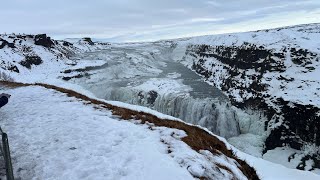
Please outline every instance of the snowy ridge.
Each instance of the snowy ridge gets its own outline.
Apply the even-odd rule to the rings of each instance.
[[[59,75],[60,71],[76,66],[81,67],[87,66],[87,64],[84,65],[76,60],[70,60],[70,57],[76,53],[79,53],[87,51],[93,51],[108,48],[108,43],[103,43],[89,44],[89,42],[85,40],[80,40],[74,43],[72,43],[65,41],[57,41],[52,39],[44,34],[39,35],[0,35],[0,72],[4,72],[9,76],[16,80],[25,82],[36,81],[45,81],[45,79],[56,78],[55,76]],[[101,63],[98,61],[90,61],[91,64],[99,66]]]
[[[307,25],[300,25],[291,27],[252,32],[229,34],[207,36],[192,38],[186,41],[180,42],[178,46],[183,46],[180,48],[190,45],[200,45],[204,44],[214,47],[222,46],[229,47],[249,48],[253,44],[257,50],[261,46],[262,48],[272,52],[273,54],[280,53],[285,57],[274,57],[279,59],[275,61],[285,61],[278,65],[285,65],[285,72],[271,72],[264,75],[262,83],[268,83],[270,94],[275,94],[275,97],[281,97],[289,101],[296,102],[300,104],[320,106],[320,100],[318,92],[320,85],[320,67],[319,57],[320,51],[320,42],[316,40],[320,38],[320,24],[311,24]],[[208,67],[211,72],[218,71],[220,77],[228,75],[219,63],[219,61],[207,61],[204,66]],[[284,80],[277,80],[281,75],[286,79],[294,79],[290,82],[285,82],[286,86],[284,89],[280,87]],[[251,97],[250,94],[245,94],[246,97],[236,96],[237,92],[231,92],[238,101]],[[221,81],[216,77],[209,77],[217,79],[208,80],[219,84],[215,85],[221,88]],[[252,75],[259,72],[252,70],[247,70],[248,76]],[[293,60],[299,58],[306,61],[300,63]],[[306,89],[308,89],[308,94],[305,96],[299,96],[306,93]],[[189,59],[188,64],[190,68],[192,63]],[[253,80],[245,79],[246,83]],[[218,64],[216,66],[212,66],[213,62]],[[204,53],[215,53],[208,51]],[[231,57],[235,57],[234,53]],[[268,80],[272,78],[272,82]]]
[[[205,44],[214,46],[218,45],[233,46],[242,46],[245,42],[257,45],[257,46],[261,45],[272,49],[280,50],[284,47],[290,46],[295,47],[300,47],[300,49],[307,49],[313,52],[318,53],[320,52],[320,42],[315,40],[319,38],[320,28],[320,24],[308,24],[304,25],[299,25],[273,29],[257,31],[248,32],[240,33],[234,33],[217,35],[213,35],[203,36],[192,38],[188,38],[186,41],[182,39],[185,43],[194,44]]]

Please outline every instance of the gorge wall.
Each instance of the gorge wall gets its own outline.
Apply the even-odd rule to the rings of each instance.
[[[248,108],[262,111],[267,118],[265,122],[265,130],[269,133],[265,142],[264,153],[277,147],[289,146],[295,149],[303,150],[311,146],[319,147],[320,143],[320,105],[319,101],[320,79],[319,60],[320,58],[319,47],[315,37],[320,37],[319,24],[311,24],[263,31],[225,35],[219,35],[211,37],[203,37],[187,40],[186,50],[184,55],[180,61],[187,66],[203,77],[214,86],[225,92],[229,97],[234,105],[240,108],[244,109]],[[316,150],[306,156],[306,159],[312,159],[314,162],[314,166],[319,168],[320,152]],[[304,169],[303,164],[296,168]]]

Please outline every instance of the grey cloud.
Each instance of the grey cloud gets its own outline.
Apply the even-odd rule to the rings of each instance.
[[[100,38],[108,38],[114,41],[133,40],[156,39],[208,33],[228,27],[227,31],[241,23],[252,22],[256,20],[267,23],[271,17],[285,13],[290,15],[288,21],[297,16],[297,12],[305,11],[305,14],[319,11],[320,7],[318,0],[250,0],[160,0],[102,0],[98,1],[78,0],[57,0],[53,1],[33,0],[11,0],[2,2],[0,8],[0,20],[1,24],[0,33],[8,32],[25,33],[40,33],[44,32],[59,38],[82,36],[90,36]],[[301,20],[301,22],[309,23],[307,15],[305,21]],[[316,17],[315,19],[320,21],[320,17]],[[287,24],[279,24],[279,26]],[[301,19],[301,12],[299,16]],[[319,14],[313,13],[318,16]]]

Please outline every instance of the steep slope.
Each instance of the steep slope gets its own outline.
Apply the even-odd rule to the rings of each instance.
[[[312,170],[315,168],[320,168],[320,154],[319,150],[320,140],[320,100],[319,96],[320,84],[320,64],[319,60],[320,56],[320,44],[318,40],[320,37],[320,24],[309,24],[254,32],[208,36],[192,38],[185,40],[177,41],[175,52],[177,61],[181,62],[194,71],[205,78],[209,83],[225,92],[237,107],[251,111],[256,111],[266,118],[264,127],[267,138],[265,141],[265,148],[263,153],[281,147],[290,146],[291,148],[304,151],[302,156],[297,157],[301,162],[295,166],[299,169]],[[287,155],[288,161],[295,158],[296,152]],[[311,159],[311,165],[305,165]]]

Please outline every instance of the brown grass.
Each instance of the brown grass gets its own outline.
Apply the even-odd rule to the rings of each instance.
[[[244,161],[235,156],[233,152],[227,148],[225,144],[216,137],[211,135],[206,131],[202,129],[195,126],[191,126],[186,124],[182,122],[171,120],[165,119],[161,119],[154,115],[148,113],[136,111],[120,107],[114,106],[105,102],[90,98],[86,96],[71,90],[51,85],[39,83],[31,84],[27,84],[12,82],[0,81],[0,84],[11,87],[16,87],[31,86],[35,85],[44,87],[49,89],[53,89],[60,92],[65,93],[68,97],[73,97],[89,102],[89,103],[101,106],[112,111],[113,115],[119,116],[125,120],[134,119],[141,120],[142,124],[147,122],[152,123],[156,126],[168,127],[169,128],[179,129],[185,131],[187,135],[186,137],[182,138],[182,141],[189,145],[193,149],[197,151],[202,150],[207,150],[214,154],[223,154],[230,158],[234,159],[240,164],[239,168],[248,179],[253,180],[259,179],[255,169],[250,166]],[[217,164],[217,166],[223,169],[232,171],[223,167],[222,167]]]

